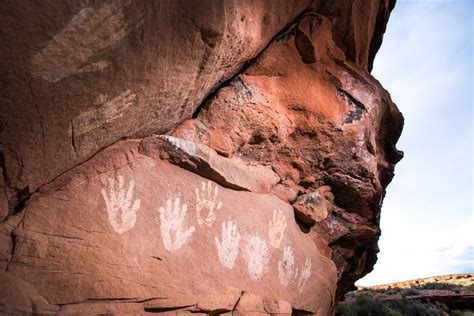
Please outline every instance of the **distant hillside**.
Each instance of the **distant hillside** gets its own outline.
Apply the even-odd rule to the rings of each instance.
[[[437,315],[442,316],[474,316],[474,274],[453,274],[392,283],[368,287],[360,287],[357,291],[346,293],[345,300],[338,305],[336,315],[345,316],[363,316],[367,315],[390,316],[406,315],[427,316]]]
[[[465,287],[470,286],[474,284],[474,273],[472,274],[453,274],[438,276],[434,276],[430,277],[392,283],[367,287],[359,287],[359,289],[366,288],[374,289],[375,290],[379,289],[402,288],[409,288],[418,286],[422,286],[426,284],[435,283],[443,283],[463,286]]]

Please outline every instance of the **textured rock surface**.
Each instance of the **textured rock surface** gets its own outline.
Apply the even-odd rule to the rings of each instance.
[[[395,148],[404,120],[386,92],[369,73],[394,2],[389,0],[353,1],[196,1],[191,7],[187,1],[121,1],[97,2],[7,2],[0,13],[2,89],[0,119],[1,150],[0,205],[0,311],[54,314],[141,314],[151,312],[187,313],[286,314],[293,312],[331,314],[338,298],[371,269],[376,259],[381,202],[401,154]]]
[[[1,116],[2,148],[5,176],[9,181],[7,194],[13,204],[16,196],[34,192],[38,187],[85,160],[99,150],[123,137],[165,132],[190,116],[209,93],[223,81],[236,73],[246,61],[252,58],[287,24],[308,7],[311,1],[196,1],[191,7],[187,1],[144,1],[117,0],[104,2],[50,1],[38,3],[31,1],[8,1],[0,12],[2,24],[2,45],[0,49],[2,80],[2,107]]]

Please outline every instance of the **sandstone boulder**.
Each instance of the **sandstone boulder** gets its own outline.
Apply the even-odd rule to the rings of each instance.
[[[232,190],[159,159],[155,159],[140,153],[140,143],[132,140],[115,144],[75,170],[74,175],[58,179],[59,186],[51,184],[30,200],[18,225],[12,232],[15,250],[6,267],[9,275],[17,276],[35,288],[52,306],[71,305],[114,298],[142,304],[144,309],[162,309],[180,306],[193,306],[196,311],[211,312],[222,310],[232,311],[241,295],[241,289],[255,293],[264,293],[271,298],[280,298],[295,308],[315,312],[322,308],[329,311],[334,300],[336,279],[334,263],[320,252],[298,227],[291,207],[272,195]],[[39,312],[48,312],[37,306]]]

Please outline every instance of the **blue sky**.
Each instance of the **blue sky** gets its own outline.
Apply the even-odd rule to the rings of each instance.
[[[405,158],[397,165],[395,178],[389,186],[382,210],[381,224],[382,234],[379,244],[381,251],[373,272],[356,283],[360,285],[372,285],[442,274],[474,272],[473,158],[473,58],[473,33],[474,0],[399,0],[391,16],[382,46],[375,60],[373,74],[391,94],[392,98],[404,115],[405,126],[397,147],[405,152]]]

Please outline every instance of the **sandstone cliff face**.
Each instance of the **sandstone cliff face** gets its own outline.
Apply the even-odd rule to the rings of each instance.
[[[376,259],[381,202],[401,155],[395,148],[404,120],[386,91],[369,73],[394,2],[388,0],[324,1],[270,1],[166,1],[8,2],[0,14],[2,87],[0,128],[2,173],[0,180],[0,310],[5,313],[86,314],[139,314],[151,312],[236,313],[277,313],[308,312],[323,315],[331,314],[339,297],[353,287],[353,282],[370,271]]]

